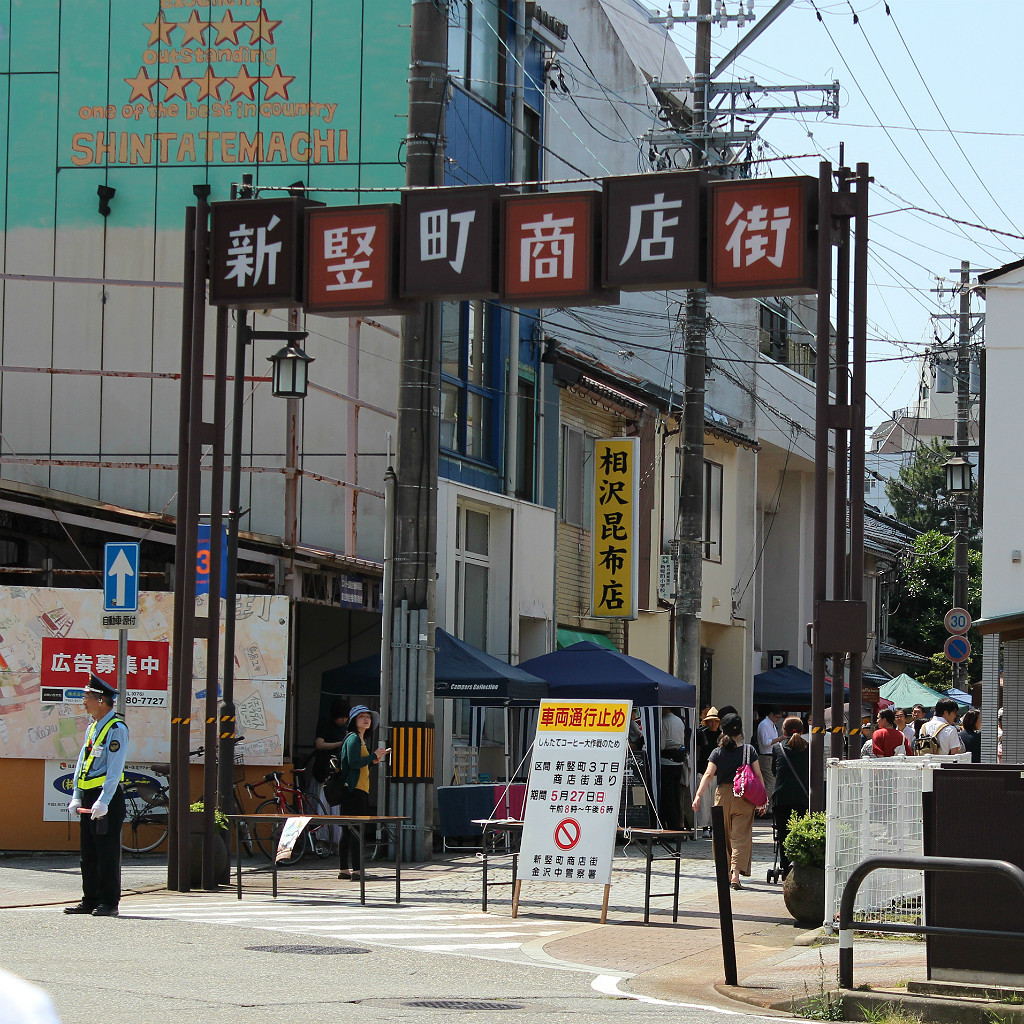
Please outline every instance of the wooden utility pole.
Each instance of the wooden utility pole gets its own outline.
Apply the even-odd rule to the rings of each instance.
[[[681,476],[676,526],[678,568],[675,601],[675,656],[676,676],[697,686],[697,714],[709,695],[701,693],[700,674],[704,482],[704,423],[706,376],[707,294],[705,289],[690,289],[687,293],[685,320],[685,398],[683,414]],[[693,167],[706,164],[707,118],[707,96],[711,73],[711,0],[698,0],[696,36],[693,117]]]
[[[391,661],[390,686],[385,719],[425,733],[433,730],[433,701],[437,508],[440,305],[428,301],[403,318],[400,347],[401,372],[397,424],[397,480],[395,488],[393,606],[382,611],[392,618],[391,648],[381,653]],[[413,188],[444,185],[444,98],[447,85],[447,6],[434,0],[416,0],[412,4],[409,127],[406,143],[406,185]],[[433,801],[433,782],[423,779],[392,782],[390,813],[411,816],[413,827],[408,833],[402,857],[424,860],[431,850],[428,840]],[[420,749],[432,749],[432,743],[422,743]]]

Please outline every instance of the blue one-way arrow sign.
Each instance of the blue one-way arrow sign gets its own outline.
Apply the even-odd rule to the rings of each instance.
[[[104,570],[103,579],[105,612],[137,612],[139,599],[139,557],[140,547],[138,542],[108,542],[104,548]]]

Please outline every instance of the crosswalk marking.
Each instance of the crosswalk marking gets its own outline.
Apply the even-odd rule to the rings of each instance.
[[[364,906],[320,898],[298,897],[290,905],[287,898],[260,897],[233,904],[205,895],[189,898],[122,902],[121,917],[153,917],[218,925],[244,927],[279,933],[338,939],[425,952],[472,955],[510,955],[528,941],[555,935],[565,927],[564,923],[547,919],[513,919],[475,912],[460,913],[441,906],[406,905]],[[449,936],[450,942],[436,941]]]

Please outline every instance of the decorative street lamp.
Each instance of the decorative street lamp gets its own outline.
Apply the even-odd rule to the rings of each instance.
[[[308,364],[315,359],[309,356],[290,339],[288,345],[267,359],[272,363],[272,394],[276,397],[305,399],[308,389]]]
[[[973,489],[973,481],[972,476],[973,464],[966,459],[959,455],[951,456],[944,464],[945,474],[945,489],[949,497],[955,499],[960,496],[969,494]]]
[[[958,608],[967,608],[968,600],[968,504],[973,485],[972,474],[973,464],[957,452],[944,463],[946,494],[954,512],[954,582],[953,605]],[[953,685],[966,690],[966,663],[953,663],[952,668]]]

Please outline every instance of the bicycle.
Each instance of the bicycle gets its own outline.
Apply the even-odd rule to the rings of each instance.
[[[166,840],[169,829],[169,788],[155,779],[140,777],[133,778],[129,776],[124,785],[126,812],[121,838],[122,851],[135,855],[155,850]],[[233,795],[233,813],[244,813],[238,793],[238,784],[244,781],[244,766],[239,775],[242,754],[235,750],[235,773]],[[253,837],[248,823],[242,821],[239,830],[239,840],[247,855],[253,856]],[[155,764],[149,766],[154,773],[166,776],[171,768],[166,764]],[[206,749],[202,746],[190,752],[189,757],[200,757]],[[236,744],[245,737],[234,738]]]
[[[305,793],[299,786],[286,783],[281,772],[273,771],[264,776],[262,782],[254,784],[246,783],[245,787],[251,797],[262,796],[258,789],[267,782],[274,786],[274,795],[263,800],[256,808],[256,814],[277,815],[324,815],[328,813],[318,797]],[[330,855],[331,849],[332,830],[330,824],[320,824],[309,829],[295,845],[287,863],[294,864],[301,860],[308,848],[317,857],[324,858]],[[271,860],[275,857],[278,840],[284,823],[251,821],[252,829],[256,843],[263,854]],[[293,769],[293,775],[297,775],[304,769]]]
[[[121,847],[123,851],[136,855],[154,850],[166,840],[169,826],[169,789],[156,779],[137,778],[127,780],[124,786],[126,813],[121,835]],[[165,775],[169,770],[169,765],[151,765],[149,770]]]

